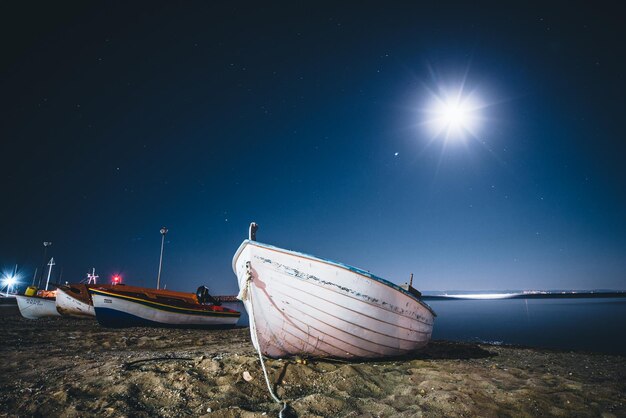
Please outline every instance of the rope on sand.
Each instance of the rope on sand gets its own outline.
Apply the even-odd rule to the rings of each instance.
[[[153,358],[141,359],[129,362],[123,363],[121,367],[125,370],[131,370],[136,365],[140,363],[150,362],[155,361],[194,361],[194,358],[180,357],[165,356],[163,357],[157,357]]]
[[[259,357],[268,391],[275,402],[283,405],[281,410],[279,413],[279,418],[283,418],[283,414],[287,407],[287,401],[281,401],[272,389],[269,379],[265,364],[264,363],[259,344],[254,317],[254,311],[253,307],[252,294],[249,287],[252,279],[252,274],[249,260],[246,264],[246,281],[245,286],[242,287],[237,297],[239,299],[243,301],[248,301],[250,305],[250,309],[248,313],[250,321],[251,338],[255,349]]]

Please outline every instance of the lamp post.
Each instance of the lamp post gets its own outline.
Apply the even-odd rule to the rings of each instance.
[[[8,297],[11,290],[14,290],[14,288],[17,282],[18,277],[17,272],[18,266],[16,263],[15,269],[12,275],[10,276],[5,277],[3,281],[3,285],[7,287],[6,288],[5,297]]]
[[[157,281],[157,289],[161,288],[160,287],[160,280],[162,268],[163,253],[164,247],[164,242],[165,236],[169,230],[165,227],[160,228],[160,232],[162,236],[161,249],[160,254],[159,267]]]
[[[44,254],[42,264],[42,266],[37,287],[40,288],[41,286],[42,281],[46,263],[47,255],[47,248],[52,245],[52,242],[43,242],[44,250]]]

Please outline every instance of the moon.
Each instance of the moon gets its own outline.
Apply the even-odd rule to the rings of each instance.
[[[450,92],[443,92],[439,94],[432,94],[426,110],[427,117],[425,123],[434,138],[440,138],[446,141],[462,141],[470,137],[475,137],[479,131],[482,118],[481,110],[483,107],[475,93],[465,94],[461,88]]]

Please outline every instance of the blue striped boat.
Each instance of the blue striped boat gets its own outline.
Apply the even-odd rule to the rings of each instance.
[[[230,328],[235,326],[240,316],[240,312],[211,303],[200,303],[196,294],[120,285],[113,288],[89,288],[98,322],[106,327],[156,326],[161,327],[204,328]]]

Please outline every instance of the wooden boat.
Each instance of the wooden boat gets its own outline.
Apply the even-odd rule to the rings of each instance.
[[[88,272],[86,278],[79,283],[73,284],[59,285],[57,289],[56,308],[60,315],[84,318],[90,318],[95,319],[95,311],[92,299],[89,293],[88,287],[92,287],[97,286],[101,288],[109,288],[119,283],[120,278],[116,275],[111,284],[103,284],[97,285],[97,281],[99,277],[95,272],[95,268],[92,268],[92,272]]]
[[[117,285],[109,288],[95,287],[88,287],[96,314],[96,318],[101,325],[111,327],[146,326],[208,328],[226,328],[235,326],[240,316],[240,312],[220,306],[208,293],[203,286],[199,287],[197,294],[122,285]]]
[[[31,290],[32,294],[27,290],[27,294],[23,295],[16,295],[17,304],[22,316],[28,319],[38,319],[44,317],[60,316],[56,308],[56,290],[49,291],[47,290]]]
[[[68,316],[88,318],[95,318],[95,311],[91,297],[89,293],[89,287],[97,286],[101,288],[108,288],[114,285],[89,285],[81,283],[82,284],[76,284],[62,285],[57,288],[56,305],[57,310],[61,315]]]
[[[243,302],[250,319],[250,330],[253,343],[262,354],[273,358],[298,355],[318,357],[353,358],[374,358],[404,355],[425,346],[431,337],[435,314],[430,307],[420,300],[419,293],[411,287],[403,288],[363,270],[340,263],[260,243],[255,241],[256,224],[252,224],[249,239],[244,241],[235,254],[232,267],[237,276],[240,289],[239,297]]]
[[[56,290],[48,290],[52,269],[55,264],[53,256],[48,263],[49,268],[46,281],[45,290],[39,290],[34,286],[27,287],[24,295],[16,295],[18,307],[22,316],[28,319],[38,319],[43,317],[60,316],[56,308]]]

